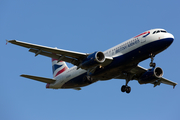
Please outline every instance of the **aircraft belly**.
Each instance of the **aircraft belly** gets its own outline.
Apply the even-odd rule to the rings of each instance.
[[[64,84],[63,84],[61,88],[73,88],[86,86],[90,84],[92,84],[85,79],[85,78],[87,75],[87,73],[84,73],[80,75],[73,78],[69,80]]]

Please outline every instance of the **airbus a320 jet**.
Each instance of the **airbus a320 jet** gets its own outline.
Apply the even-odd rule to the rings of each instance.
[[[140,34],[134,37],[103,52],[99,51],[96,51],[92,53],[85,53],[77,52],[55,48],[38,45],[24,42],[15,40],[11,40],[7,41],[7,42],[24,47],[28,48],[30,52],[35,53],[35,56],[40,55],[46,56],[52,58],[53,78],[47,78],[36,76],[22,74],[21,76],[27,78],[35,80],[46,83],[46,88],[59,89],[70,89],[81,90],[81,86],[82,87],[86,86],[98,81],[102,81],[114,79],[125,79],[125,85],[122,86],[121,89],[122,92],[130,93],[132,88],[128,86],[129,81],[133,80],[137,80],[141,84],[145,84],[149,83],[154,85],[154,87],[163,83],[174,87],[178,84],[163,77],[163,71],[160,67],[156,67],[156,65],[154,62],[154,57],[159,53],[163,51],[171,45],[175,37],[170,33],[163,29],[151,29]],[[150,68],[146,69],[138,65],[142,61],[149,58],[151,59],[150,64]],[[65,62],[70,63],[74,65],[72,68],[68,68]]]

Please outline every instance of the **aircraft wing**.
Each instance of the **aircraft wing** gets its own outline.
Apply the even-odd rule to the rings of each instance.
[[[42,52],[52,53],[54,54],[58,54],[62,56],[64,55],[67,56],[78,59],[83,58],[87,56],[87,54],[78,52],[71,51],[65,50],[54,48],[44,46],[33,44],[20,41],[14,40],[11,40],[7,41],[7,42],[20,46],[28,48],[30,48],[30,52],[37,52],[35,53],[36,55],[36,56]],[[58,57],[60,57],[59,55]]]
[[[139,77],[149,69],[146,69],[138,65],[138,66],[135,67],[129,71],[131,73],[137,76],[133,79],[138,80],[138,76]],[[151,83],[155,85],[153,86],[156,87],[156,86],[161,84],[162,83],[173,86],[174,87],[178,84],[174,82],[167,79],[163,77],[161,78],[154,83]],[[125,79],[126,77],[126,75],[122,75],[124,74],[121,75],[116,78],[121,79]]]
[[[78,66],[88,55],[91,55],[86,53],[77,52],[66,50],[55,48],[44,46],[33,44],[25,42],[14,40],[10,40],[6,42],[10,43],[20,46],[24,47],[29,48],[29,52],[31,52],[35,53],[35,56],[40,55],[38,54],[49,57],[56,59],[58,59],[58,61],[65,61],[73,64],[74,65]],[[105,61],[104,62],[103,64],[102,62],[102,66],[105,66],[111,63],[113,59],[109,57],[106,57]]]

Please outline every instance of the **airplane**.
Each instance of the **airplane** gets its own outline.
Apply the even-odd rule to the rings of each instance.
[[[154,87],[162,83],[173,86],[173,88],[178,84],[163,77],[163,71],[160,67],[156,67],[156,63],[153,62],[156,55],[166,49],[171,45],[174,40],[174,36],[170,33],[169,33],[164,29],[151,29],[140,34],[130,39],[107,50],[103,52],[99,51],[96,51],[92,53],[85,53],[77,52],[55,48],[38,45],[20,41],[16,40],[7,40],[7,43],[11,43],[20,46],[28,48],[30,52],[35,53],[35,56],[40,55],[46,56],[52,58],[53,78],[46,78],[42,77],[23,74],[20,76],[27,78],[35,80],[46,83],[46,88],[57,89],[70,89],[81,90],[81,86],[82,87],[89,85],[98,81],[102,81],[114,79],[125,79],[125,85],[122,86],[121,89],[122,92],[131,93],[131,87],[127,84],[132,80],[137,80],[141,84],[147,84],[149,83],[154,85]],[[150,68],[146,69],[138,65],[142,61],[147,59],[150,58],[151,60],[150,65],[149,63]],[[65,62],[75,65],[69,69]]]

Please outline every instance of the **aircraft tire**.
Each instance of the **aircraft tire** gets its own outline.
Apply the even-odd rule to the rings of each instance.
[[[127,86],[126,89],[126,93],[130,93],[131,91],[131,87]]]
[[[153,69],[156,65],[156,63],[150,63],[150,67],[153,67]]]
[[[121,87],[121,91],[124,92],[126,91],[126,86],[124,85]]]

